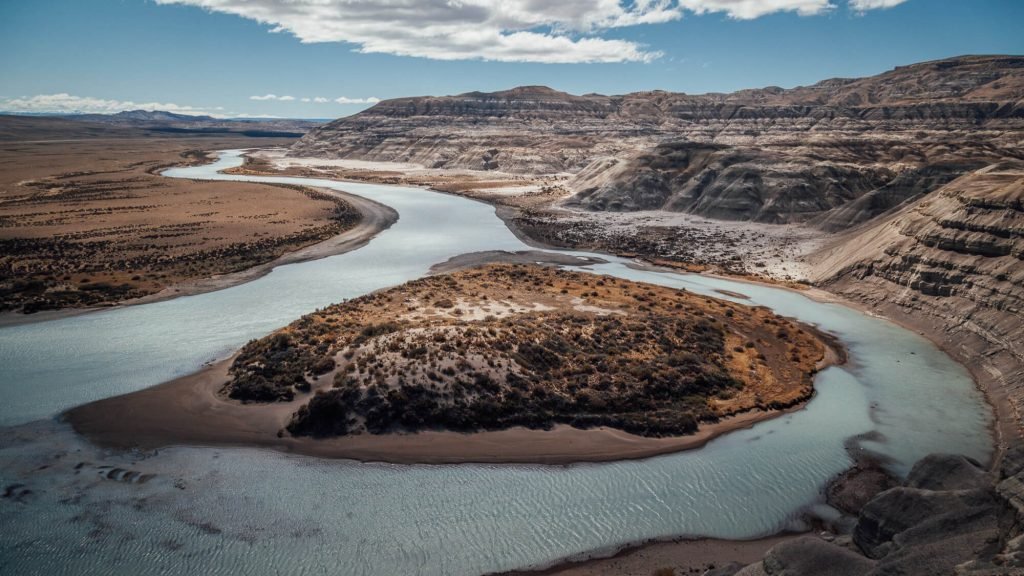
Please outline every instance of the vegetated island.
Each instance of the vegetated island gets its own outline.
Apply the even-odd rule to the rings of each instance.
[[[234,357],[195,374],[153,388],[75,408],[65,415],[77,430],[104,446],[149,448],[177,444],[253,444],[323,456],[401,462],[535,462],[556,463],[637,458],[695,447],[722,433],[754,423],[805,402],[813,394],[812,375],[840,357],[828,337],[761,307],[749,307],[670,288],[538,265],[496,264],[420,279],[317,311],[266,337],[249,342]]]

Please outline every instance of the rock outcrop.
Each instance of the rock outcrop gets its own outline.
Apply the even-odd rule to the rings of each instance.
[[[778,151],[679,141],[658,145],[625,161],[604,162],[587,169],[575,178],[572,184],[578,191],[567,203],[595,210],[611,210],[615,211],[663,209],[686,212],[717,219],[746,220],[774,223],[805,221],[843,206],[871,192],[884,187],[897,178],[892,170],[882,165],[860,166],[852,162],[811,161]]]
[[[1003,444],[1020,438],[1021,416],[1024,410],[1024,339],[1020,335],[1024,325],[1024,162],[999,163],[967,175],[879,220],[839,237],[816,257],[813,279],[831,291],[853,298],[930,335],[973,371],[975,378],[983,385],[998,413]]]
[[[455,96],[401,98],[383,101],[363,112],[337,120],[312,131],[292,146],[290,155],[306,157],[347,158],[376,161],[413,162],[432,168],[453,168],[502,171],[516,173],[553,173],[579,170],[599,151],[612,154],[638,147],[645,139],[641,131],[654,131],[656,119],[625,123],[615,121],[616,105],[612,98],[598,95],[577,96],[539,86],[528,86],[494,93],[472,92]]]
[[[763,559],[763,571],[768,574],[793,574],[808,573],[827,574],[837,576],[857,576],[865,573],[874,566],[875,562],[850,550],[814,537],[804,537],[774,546]]]
[[[903,485],[882,492],[869,501],[859,515],[852,534],[827,541],[816,536],[805,536],[778,544],[769,550],[760,562],[744,567],[730,565],[714,574],[750,576],[815,576],[824,574],[854,576],[902,575],[907,576],[948,574],[986,576],[1024,574],[1024,490],[1024,450],[1017,448],[1007,453],[1000,468],[992,472],[982,469],[978,463],[956,455],[931,455],[919,462]]]

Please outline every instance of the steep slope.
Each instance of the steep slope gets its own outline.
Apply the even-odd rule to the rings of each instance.
[[[592,94],[579,96],[535,86],[490,93],[474,92],[453,96],[393,99],[311,131],[290,149],[293,156],[412,162],[433,168],[458,168],[534,174],[568,172],[579,175],[566,186],[575,196],[570,203],[589,210],[666,209],[724,218],[777,222],[816,222],[826,229],[842,229],[866,220],[952,180],[961,174],[1008,157],[1021,158],[1020,139],[1024,129],[1024,56],[972,56],[905,66],[871,78],[826,80],[812,86],[787,89],[772,87],[726,94],[691,95],[658,91],[612,96]]]
[[[830,290],[855,299],[937,337],[974,372],[976,378],[984,384],[1002,418],[1004,440],[1019,435],[1024,404],[1024,272],[1024,162],[995,164],[957,179],[933,193],[885,218],[845,235],[818,256],[815,269],[816,280]]]
[[[361,113],[332,122],[311,132],[292,147],[291,154],[297,156],[411,162],[434,168],[498,169],[519,173],[545,173],[577,170],[586,164],[595,147],[611,154],[634,146],[636,126],[620,126],[612,119],[617,109],[607,96],[576,96],[543,87],[533,86],[492,93],[473,92],[454,96],[402,98],[384,101]],[[624,143],[602,142],[613,136],[624,138]]]
[[[757,221],[775,223],[802,221],[845,204],[885,185],[894,178],[893,171],[881,165],[864,167],[848,162],[801,162],[782,152],[683,142],[673,142],[656,146],[625,161],[610,160],[588,168],[576,177],[573,184],[579,191],[567,204],[595,210],[639,210],[662,209],[687,212],[713,218]]]
[[[828,231],[840,231],[869,220],[901,204],[936,189],[963,174],[1006,158],[1024,158],[1020,150],[1014,149],[1010,140],[1017,131],[980,135],[969,130],[923,136],[919,130],[915,133],[867,135],[857,142],[846,141],[841,150],[837,142],[823,142],[815,146],[797,147],[781,142],[759,146],[734,146],[677,141],[662,143],[624,159],[604,158],[591,164],[566,184],[574,193],[565,204],[590,210],[619,211],[660,209],[686,212],[713,218],[778,223],[811,223]],[[955,136],[961,141],[946,143]]]

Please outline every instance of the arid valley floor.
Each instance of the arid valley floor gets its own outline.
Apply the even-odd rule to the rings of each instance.
[[[147,454],[178,446],[250,447],[303,457],[417,465],[572,465],[617,462],[703,449],[709,442],[806,409],[816,396],[816,377],[855,358],[845,333],[832,333],[754,302],[742,290],[769,289],[889,321],[927,339],[966,369],[991,411],[989,463],[958,454],[931,454],[904,470],[865,447],[886,438],[848,438],[851,466],[821,484],[818,508],[794,512],[789,531],[746,540],[688,539],[689,533],[579,555],[529,573],[742,576],[834,574],[1024,574],[1024,208],[1024,56],[972,56],[905,66],[875,77],[827,80],[813,86],[694,96],[667,92],[577,96],[534,85],[498,92],[385,100],[358,114],[299,130],[302,138],[271,132],[168,133],[165,125],[0,115],[0,330],[136,308],[240,286],[290,264],[360,252],[408,217],[345,186],[400,185],[406,194],[437,192],[485,204],[530,250],[473,252],[426,265],[431,272],[305,311],[195,370],[161,384],[84,403],[61,414],[60,421],[103,452]],[[163,176],[164,169],[209,165],[223,150],[245,150],[231,176],[331,180],[342,190],[311,184],[209,180]],[[735,281],[738,289],[705,293],[600,273],[610,259],[628,273],[685,273]],[[5,485],[1,506],[32,506],[32,476]],[[134,483],[137,472],[102,471]],[[884,407],[872,406],[872,419],[885,420]],[[274,298],[309,287],[292,285]]]

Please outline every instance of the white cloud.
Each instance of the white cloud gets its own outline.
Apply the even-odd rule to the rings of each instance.
[[[833,0],[677,0],[679,6],[696,14],[701,14],[721,12],[732,18],[744,20],[755,19],[769,14],[783,12],[794,12],[802,16],[813,16],[830,12],[837,7]],[[889,8],[903,3],[908,0],[848,0],[847,5],[853,12],[864,12],[869,10]]]
[[[375,97],[361,98],[350,98],[342,96],[335,99],[334,102],[341,104],[375,104],[381,101],[380,99]]]
[[[251,19],[271,27],[272,32],[289,32],[305,43],[342,42],[353,44],[358,52],[454,60],[475,59],[510,62],[568,63],[650,61],[662,56],[639,42],[601,37],[605,30],[677,21],[688,11],[696,14],[723,13],[734,19],[751,19],[778,12],[793,12],[806,16],[826,13],[836,8],[836,2],[846,2],[854,12],[894,6],[906,0],[154,0],[160,4],[184,4]]]
[[[751,19],[778,12],[793,12],[806,16],[826,13],[836,8],[835,2],[846,2],[852,10],[860,12],[897,5],[904,0],[359,0],[155,0],[162,4],[186,4],[246,18],[271,26],[271,32],[289,32],[305,43],[340,42],[352,43],[357,51],[447,60],[475,59],[511,62],[567,63],[651,61],[662,55],[635,41],[601,37],[606,30],[663,23],[678,20],[688,11],[696,14],[723,13],[734,19]]]
[[[156,0],[164,4],[187,4],[251,19],[270,26],[273,32],[289,32],[304,42],[345,42],[353,44],[359,52],[421,57],[443,60],[481,59],[494,61],[559,63],[649,61],[661,55],[634,41],[604,38],[599,34],[610,29],[667,22],[682,18],[683,10],[676,0],[568,0],[553,2],[545,0]]]
[[[678,0],[681,6],[697,14],[717,12],[725,12],[730,18],[741,19],[754,19],[769,14],[781,12],[794,12],[806,16],[821,14],[836,7],[828,0]]]
[[[280,96],[270,93],[265,95],[250,96],[248,99],[258,101],[283,101],[285,102],[298,100],[307,103],[311,102],[320,103],[326,103],[333,101],[328,98],[318,96],[313,98],[307,97],[298,98],[288,95]],[[361,98],[351,98],[342,96],[332,100],[339,104],[375,104],[381,100],[375,97]]]
[[[180,114],[197,115],[224,116],[220,107],[204,108],[181,105],[173,103],[147,102],[139,102],[76,96],[65,93],[47,94],[0,100],[0,109],[7,112],[30,113],[93,113],[106,114],[138,109],[167,111]]]
[[[248,97],[250,100],[261,101],[293,101],[297,99],[293,96],[287,95],[280,96],[273,94],[267,94],[265,95],[256,95]]]
[[[907,0],[850,0],[849,5],[852,10],[859,11],[865,11],[875,9],[883,9],[896,6],[905,2]]]

